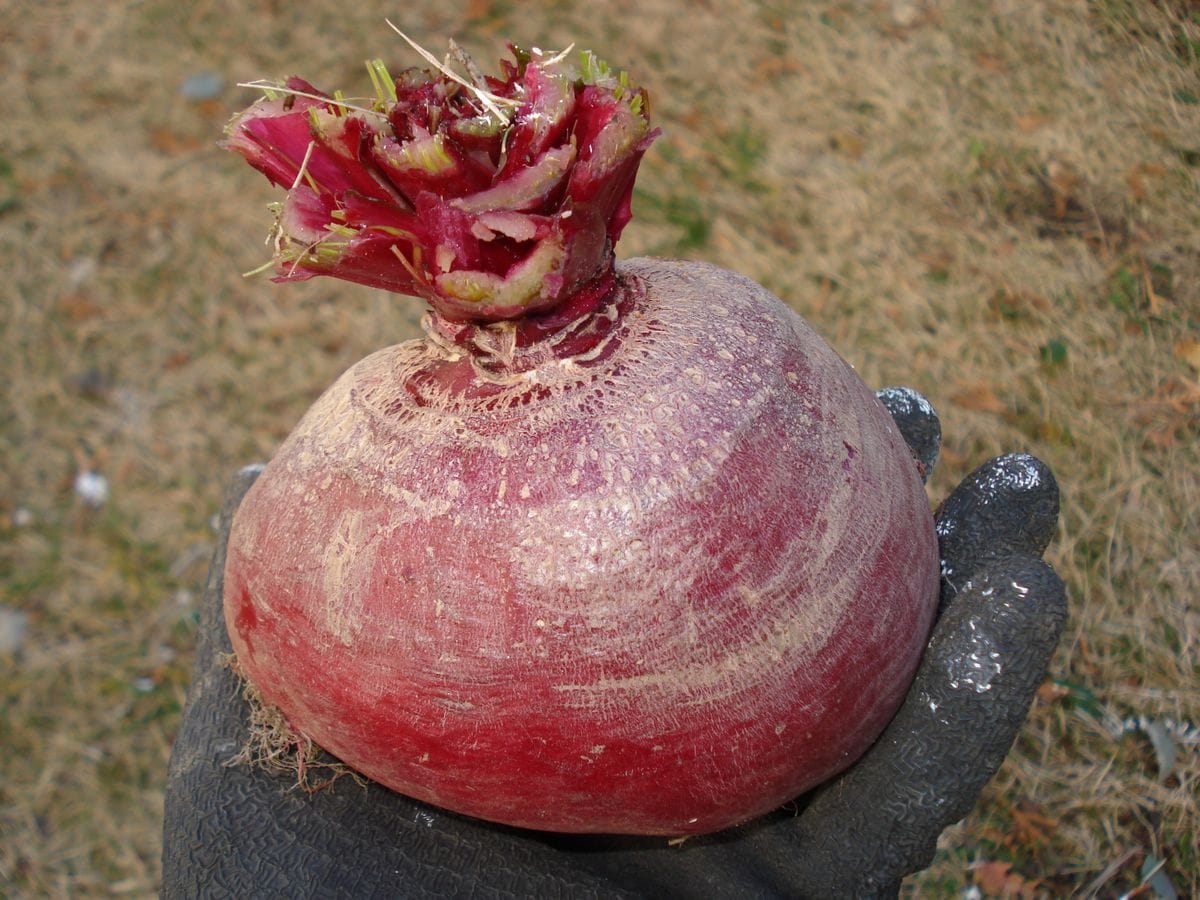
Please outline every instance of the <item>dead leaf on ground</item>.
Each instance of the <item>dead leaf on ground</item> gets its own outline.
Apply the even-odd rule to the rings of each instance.
[[[783,76],[797,74],[805,71],[804,67],[795,59],[791,57],[766,57],[757,63],[754,70],[756,79],[760,81],[773,81]]]
[[[993,52],[985,50],[980,50],[975,57],[975,61],[978,66],[988,72],[995,74],[1006,74],[1009,68],[1007,61],[997,54]]]
[[[1036,695],[1039,702],[1046,704],[1051,704],[1064,697],[1068,696],[1070,692],[1067,688],[1059,684],[1052,680],[1048,680],[1041,685],[1037,690]]]
[[[80,322],[101,315],[104,311],[102,306],[89,294],[85,292],[74,292],[63,296],[59,301],[60,309],[70,322]]]
[[[1180,377],[1172,377],[1165,380],[1148,396],[1139,401],[1133,408],[1133,419],[1136,424],[1143,427],[1146,439],[1151,444],[1161,449],[1171,449],[1179,443],[1180,433],[1190,428],[1200,428],[1200,382]]]
[[[1053,195],[1054,215],[1058,221],[1065,219],[1069,207],[1074,199],[1081,180],[1079,174],[1069,165],[1061,160],[1050,159],[1045,166],[1046,183]]]
[[[972,868],[975,883],[985,895],[1003,898],[1027,898],[1033,900],[1037,895],[1037,888],[1040,882],[1028,879],[1018,873],[1012,872],[1012,864],[1000,861],[989,861],[975,864]]]
[[[203,118],[211,121],[220,122],[228,118],[229,114],[227,105],[218,98],[204,99],[192,106],[196,112]]]
[[[950,250],[944,249],[937,249],[939,250],[922,252],[916,254],[916,259],[920,262],[930,271],[945,271],[950,269],[955,260],[955,256]]]
[[[1148,194],[1147,180],[1164,176],[1167,172],[1166,167],[1159,164],[1144,163],[1131,168],[1127,174],[1126,181],[1135,199],[1139,201],[1145,200]]]
[[[1184,338],[1174,344],[1173,351],[1176,356],[1198,371],[1200,371],[1200,341],[1192,338]]]
[[[1046,844],[1059,826],[1059,821],[1045,815],[1031,804],[1022,804],[1011,809],[1013,821],[1013,838],[1019,847],[1034,847]]]
[[[861,159],[865,150],[865,142],[863,138],[851,131],[844,130],[833,133],[830,138],[830,144],[836,151],[856,160]]]
[[[948,445],[943,445],[940,452],[940,457],[943,463],[949,468],[965,471],[967,466],[971,461],[971,457],[952,446]]]
[[[492,0],[468,0],[463,15],[463,21],[474,24],[496,19],[503,18],[502,5]]]
[[[192,135],[187,135],[172,129],[161,127],[152,130],[149,135],[150,144],[155,149],[169,156],[176,156],[190,154],[202,149],[205,145],[203,141]]]
[[[959,391],[951,396],[951,401],[957,405],[967,409],[1000,414],[1008,412],[1008,406],[996,395],[991,386],[984,382],[977,382],[964,385]]]
[[[1015,118],[1014,122],[1018,130],[1027,134],[1035,131],[1051,121],[1051,117],[1047,115],[1038,113],[1028,113],[1030,114],[1020,115]]]
[[[1047,312],[1051,306],[1050,302],[1043,296],[1031,291],[1009,287],[1005,287],[994,292],[987,302],[990,310],[1005,319],[1018,319],[1025,318],[1038,312]]]

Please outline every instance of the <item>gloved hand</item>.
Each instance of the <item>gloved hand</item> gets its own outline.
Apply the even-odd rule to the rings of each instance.
[[[740,827],[673,845],[663,838],[556,835],[499,826],[436,809],[371,783],[363,789],[346,778],[331,789],[308,795],[288,780],[253,767],[227,765],[247,740],[248,712],[237,677],[220,659],[231,650],[222,614],[222,586],[226,544],[232,515],[259,469],[243,469],[228,490],[202,611],[194,681],[170,763],[164,832],[163,897],[698,897],[859,897],[896,895],[901,878],[930,864],[941,829],[964,816],[1007,754],[1042,679],[1067,614],[1061,581],[1040,557],[1054,532],[1058,511],[1058,488],[1049,469],[1030,455],[1012,454],[990,460],[965,479],[943,504],[936,519],[943,568],[939,618],[907,700],[874,746],[849,771],[786,808]],[[941,429],[924,398],[904,388],[878,392],[927,473],[936,460]]]

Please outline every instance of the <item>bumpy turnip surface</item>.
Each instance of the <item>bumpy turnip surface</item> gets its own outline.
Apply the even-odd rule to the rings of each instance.
[[[755,283],[708,265],[642,259],[619,264],[614,286],[597,310],[547,339],[514,349],[511,324],[475,325],[468,341],[451,342],[431,319],[430,337],[381,350],[351,368],[315,404],[264,471],[236,514],[225,576],[227,621],[242,670],[296,729],[373,779],[409,796],[484,819],[545,830],[682,835],[714,831],[767,812],[848,766],[880,732],[906,692],[926,639],[937,596],[937,550],[931,514],[912,456],[889,416],[860,379],[797,315]]]

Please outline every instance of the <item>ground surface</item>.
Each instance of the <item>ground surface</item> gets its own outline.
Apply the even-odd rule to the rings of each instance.
[[[265,261],[267,183],[213,144],[229,114],[253,98],[235,82],[296,72],[326,87],[368,92],[362,59],[383,55],[397,68],[412,59],[382,22],[387,14],[427,46],[453,35],[480,59],[495,60],[505,38],[552,48],[574,41],[636,74],[649,89],[664,136],[647,157],[624,250],[708,259],[756,278],[798,308],[873,385],[911,383],[941,410],[947,443],[930,494],[938,496],[990,454],[1027,449],[1051,463],[1064,488],[1062,526],[1049,555],[1069,584],[1073,614],[1048,682],[1012,755],[968,819],[945,835],[935,867],[912,882],[925,895],[950,895],[973,883],[987,895],[1131,891],[1158,862],[1181,896],[1200,894],[1198,747],[1178,726],[1200,721],[1200,382],[1200,6],[1180,0],[1038,0],[682,3],[657,0],[543,4],[478,0],[397,4],[123,0],[103,4],[10,0],[0,8],[0,98],[0,382],[0,892],[8,896],[152,895],[157,883],[164,770],[189,675],[196,605],[223,481],[243,463],[266,458],[325,384],[375,347],[414,335],[416,303],[323,279],[287,288],[239,275]],[[106,478],[108,498],[93,509],[80,497],[76,476],[90,470]]]

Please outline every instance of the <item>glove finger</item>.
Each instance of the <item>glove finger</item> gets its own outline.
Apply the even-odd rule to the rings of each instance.
[[[935,466],[938,458],[941,438],[940,420],[933,408],[923,395],[908,387],[889,387],[877,391],[876,395],[894,419],[901,433],[921,467],[922,479],[927,481]]]
[[[993,458],[968,475],[943,503],[935,517],[942,565],[942,585],[941,604],[943,610],[977,570],[990,563],[1015,555],[1040,557],[1055,533],[1059,509],[1059,489],[1053,473],[1043,462],[1028,454],[1014,453]]]
[[[818,792],[790,832],[796,882],[805,896],[890,896],[900,878],[930,864],[940,832],[971,810],[982,787],[998,769],[1023,724],[1036,689],[1042,681],[1067,616],[1064,587],[1052,568],[1034,557],[1004,559],[981,570],[961,588],[958,599],[938,623],[907,700],[873,748],[843,776]]]
[[[222,514],[220,538],[207,581],[193,681],[169,766],[165,801],[162,894],[163,898],[289,896],[349,897],[618,897],[629,896],[542,842],[535,833],[497,827],[445,813],[372,784],[364,789],[348,782],[312,795],[296,790],[292,781],[246,765],[226,766],[247,741],[250,721],[238,678],[221,658],[231,650],[222,610],[225,551],[233,512],[258,472],[244,469],[229,490]]]

